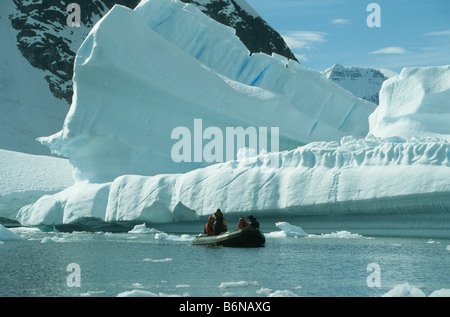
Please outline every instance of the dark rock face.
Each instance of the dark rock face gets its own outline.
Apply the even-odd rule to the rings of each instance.
[[[379,103],[379,92],[384,81],[388,79],[380,70],[370,68],[352,67],[345,67],[339,64],[336,64],[323,72],[327,78],[353,93],[356,96],[364,99],[378,105]]]
[[[251,53],[257,53],[261,52],[269,55],[276,53],[292,60],[298,61],[279,33],[275,30],[265,21],[261,17],[256,16],[239,5],[240,1],[230,0],[181,0],[182,2],[194,4],[204,13],[218,22],[236,29],[236,34]]]
[[[138,4],[139,0],[48,0],[43,1],[35,0],[25,2],[20,0],[13,0],[18,12],[10,16],[12,27],[18,31],[17,44],[20,51],[32,66],[47,72],[45,78],[49,84],[50,91],[58,98],[65,99],[70,104],[73,92],[72,87],[73,66],[77,48],[73,46],[74,36],[81,37],[80,44],[94,24],[116,4],[120,4],[132,8]],[[67,24],[67,18],[72,11],[67,11],[68,5],[74,2],[80,5],[81,28],[70,28]]]
[[[22,54],[33,67],[46,71],[45,77],[54,96],[65,100],[70,104],[72,100],[73,90],[72,85],[73,67],[77,49],[97,21],[102,17],[117,3],[133,9],[141,0],[31,0],[27,1],[13,0],[18,11],[10,16],[12,27],[18,31],[17,40],[18,47]],[[260,17],[249,11],[250,7],[245,3],[247,8],[240,7],[241,0],[180,0],[195,5],[204,13],[222,24],[235,28],[238,36],[251,53],[262,52],[268,54],[276,53],[293,60],[297,60],[281,36]],[[73,11],[68,9],[69,3],[77,3],[80,7],[81,27],[68,27],[67,18]]]

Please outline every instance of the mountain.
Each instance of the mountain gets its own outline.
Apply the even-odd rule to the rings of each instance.
[[[345,67],[339,64],[336,64],[322,72],[327,78],[338,84],[351,92],[356,96],[362,98],[378,105],[379,103],[379,92],[384,81],[388,78],[379,70],[370,68],[352,67]]]

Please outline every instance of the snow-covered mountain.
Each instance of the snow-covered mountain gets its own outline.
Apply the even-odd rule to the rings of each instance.
[[[384,81],[388,78],[379,70],[370,68],[352,67],[345,67],[339,64],[336,64],[331,67],[323,71],[326,77],[351,92],[356,96],[369,101],[375,104],[379,104],[379,92]]]

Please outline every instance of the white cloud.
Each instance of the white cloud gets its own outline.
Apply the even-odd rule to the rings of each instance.
[[[430,32],[423,35],[427,36],[446,36],[450,35],[450,30],[445,30],[444,31]]]
[[[338,19],[334,19],[332,20],[332,24],[349,24],[350,21],[348,19],[344,19],[340,18]]]
[[[287,44],[292,50],[305,49],[311,49],[315,48],[315,45],[326,41],[325,36],[326,34],[322,32],[310,31],[292,31],[284,34],[283,37]]]
[[[396,46],[391,46],[393,47],[388,47],[371,52],[370,54],[394,54],[403,55],[409,53],[404,48]]]

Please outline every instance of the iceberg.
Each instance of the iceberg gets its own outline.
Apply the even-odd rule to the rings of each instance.
[[[278,55],[250,54],[236,36],[234,30],[206,17],[197,7],[178,1],[144,0],[133,10],[116,5],[93,29],[78,52],[75,64],[74,100],[61,131],[55,135],[40,139],[55,152],[67,156],[77,172],[75,184],[55,194],[43,196],[37,201],[20,209],[16,219],[24,226],[58,226],[93,219],[108,223],[131,222],[135,224],[184,222],[202,220],[219,208],[227,215],[253,214],[257,216],[333,217],[353,221],[357,217],[364,226],[372,224],[391,229],[423,229],[448,235],[450,227],[450,150],[444,123],[449,107],[444,97],[447,93],[448,67],[405,70],[397,77],[385,81],[380,92],[380,106],[376,110],[373,104],[357,98],[322,75]],[[272,152],[241,148],[234,159],[221,162],[176,163],[171,159],[172,131],[178,127],[191,128],[198,118],[204,125],[225,131],[227,127],[279,127],[280,150]],[[418,121],[436,119],[436,126],[423,124],[424,129],[415,129],[415,124],[410,125],[407,135],[394,121],[403,117]],[[413,101],[406,92],[416,89],[417,78],[435,88],[417,89],[423,95],[421,101]],[[381,122],[390,122],[394,128],[385,133]],[[405,112],[400,105],[409,105],[410,116]],[[398,109],[399,117],[388,117]],[[415,217],[415,221],[408,222],[409,217]]]
[[[152,223],[159,223],[192,221],[210,215],[219,206],[227,214],[242,214],[251,212],[260,215],[307,215],[386,214],[427,212],[430,216],[442,213],[448,217],[448,209],[450,205],[450,176],[449,145],[447,141],[414,140],[410,141],[397,138],[396,142],[373,138],[361,139],[347,137],[338,142],[314,142],[293,150],[269,154],[278,158],[279,166],[270,173],[264,168],[267,160],[247,158],[216,164],[182,174],[163,174],[154,176],[122,175],[110,183],[98,184],[78,183],[55,195],[42,197],[36,203],[22,208],[17,219],[24,225],[58,225],[78,220],[83,217],[96,217],[106,222],[129,221],[140,221]],[[440,225],[444,230],[449,223],[443,220]]]
[[[370,133],[379,137],[385,137],[396,136],[405,138],[420,137],[428,137],[441,138],[450,142],[450,65],[445,66],[439,66],[416,68],[404,68],[399,76],[393,77],[383,83],[380,93],[380,106],[369,116]]]
[[[201,119],[204,127],[214,127],[224,131],[229,127],[279,127],[279,149],[286,150],[314,141],[333,141],[348,135],[365,136],[368,131],[368,116],[375,110],[375,105],[355,97],[349,92],[328,80],[323,74],[307,69],[296,62],[276,54],[250,53],[237,36],[235,30],[210,18],[194,5],[179,1],[152,0],[142,2],[133,10],[116,5],[96,24],[77,52],[74,69],[74,92],[73,101],[62,130],[53,136],[39,139],[55,153],[68,157],[77,172],[77,179],[92,182],[110,182],[122,175],[132,174],[149,176],[167,173],[183,173],[215,163],[202,160],[191,162],[174,162],[171,155],[175,142],[172,136],[173,130],[181,126],[193,131],[194,119]]]

